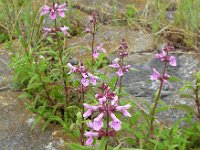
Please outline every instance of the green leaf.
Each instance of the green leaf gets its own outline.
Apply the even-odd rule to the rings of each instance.
[[[104,150],[108,140],[108,138],[104,137],[103,137],[100,142],[100,144],[98,148],[98,150]]]
[[[170,76],[169,81],[174,82],[180,82],[182,80],[180,78],[176,77],[171,77]]]
[[[69,148],[72,150],[94,150],[94,149],[87,146],[83,146],[79,144],[75,143],[71,143],[73,144],[68,144]]]
[[[122,144],[121,142],[118,146],[113,149],[114,150],[119,150]]]
[[[184,110],[190,113],[196,114],[194,113],[196,113],[194,109],[191,107],[187,105],[181,104],[173,106],[173,108]]]
[[[156,108],[155,113],[156,114],[170,109],[171,108],[173,107],[170,105],[165,105],[167,106],[163,106]]]

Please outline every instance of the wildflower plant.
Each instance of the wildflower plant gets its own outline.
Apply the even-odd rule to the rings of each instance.
[[[86,145],[91,145],[93,142],[93,138],[96,137],[100,137],[100,138],[104,137],[108,138],[111,137],[115,137],[117,132],[121,129],[121,125],[122,123],[116,116],[116,112],[122,112],[124,116],[129,117],[131,117],[131,114],[127,111],[131,106],[132,105],[128,104],[124,106],[119,106],[118,103],[118,97],[115,92],[111,91],[110,87],[107,85],[103,83],[100,88],[100,89],[99,93],[94,96],[98,100],[98,104],[94,106],[90,105],[86,103],[83,104],[84,106],[87,110],[83,115],[85,119],[92,116],[93,116],[94,113],[96,117],[91,121],[88,122],[87,125],[90,129],[90,131],[85,131],[85,136],[88,138],[86,142]]]
[[[116,75],[117,73],[117,79],[114,90],[115,90],[116,87],[118,83],[118,79],[119,81],[119,95],[120,95],[122,88],[122,81],[124,73],[128,72],[130,70],[131,66],[132,65],[125,65],[124,59],[125,61],[125,59],[128,55],[128,43],[124,40],[126,39],[122,39],[120,43],[120,45],[117,52],[118,57],[112,61],[112,64],[108,66],[115,68],[116,69],[117,69]]]
[[[162,50],[162,52],[155,55],[155,59],[157,59],[163,62],[164,64],[163,71],[164,72],[160,73],[154,68],[153,67],[153,72],[150,76],[150,80],[155,81],[157,80],[160,81],[160,86],[156,94],[155,100],[153,105],[151,109],[149,114],[150,120],[150,137],[153,138],[154,138],[154,129],[155,111],[157,106],[160,100],[161,90],[162,92],[163,85],[167,83],[167,82],[170,77],[171,76],[167,74],[167,69],[168,65],[173,66],[177,66],[176,59],[175,57],[170,55],[170,51],[171,53],[174,49],[174,47],[170,44],[172,43],[167,43]]]

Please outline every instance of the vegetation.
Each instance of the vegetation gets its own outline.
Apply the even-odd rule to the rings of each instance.
[[[37,115],[32,129],[39,123],[43,121],[43,125],[42,130],[44,130],[52,123],[60,124],[66,134],[76,141],[79,139],[79,143],[68,143],[69,148],[73,150],[86,150],[90,149],[109,150],[129,150],[140,149],[171,150],[200,149],[200,72],[195,73],[192,81],[186,81],[184,86],[179,90],[182,97],[193,98],[195,105],[195,109],[185,104],[170,106],[162,102],[161,96],[164,84],[168,82],[179,82],[180,79],[171,76],[166,73],[169,66],[176,67],[176,58],[172,55],[174,48],[171,42],[167,43],[160,53],[156,54],[155,58],[159,60],[163,63],[163,72],[159,73],[155,68],[149,78],[151,82],[159,82],[160,86],[154,95],[154,99],[153,103],[146,103],[147,111],[136,107],[134,100],[129,98],[129,94],[124,91],[123,86],[124,76],[127,72],[136,70],[126,63],[126,58],[128,55],[128,43],[123,38],[120,42],[116,54],[117,58],[113,59],[112,64],[107,60],[107,52],[102,43],[97,42],[97,38],[100,26],[100,14],[102,13],[95,9],[88,20],[87,28],[80,25],[76,15],[74,14],[72,1],[68,0],[67,4],[62,1],[49,2],[45,6],[43,1],[9,0],[3,0],[0,3],[1,16],[0,14],[0,28],[3,32],[0,35],[0,42],[7,42],[7,48],[13,52],[11,66],[14,73],[13,78],[14,88],[24,91],[20,97],[26,102],[26,107]],[[199,18],[200,1],[196,0],[177,2],[174,7],[175,17],[172,21],[167,19],[166,15],[166,11],[172,7],[172,1],[168,1],[154,0],[151,4],[148,0],[145,11],[141,12],[132,4],[127,5],[123,20],[124,18],[131,27],[136,27],[146,32],[150,32],[154,34],[155,38],[164,34],[164,33],[182,35],[185,43],[179,43],[186,47],[188,46],[197,50],[199,45]],[[157,114],[170,109],[183,110],[186,115],[169,126],[161,124],[157,118]],[[86,34],[91,37],[91,46],[71,46],[67,44],[68,40],[78,34]],[[84,49],[90,56],[77,63],[74,62],[74,57],[71,53],[77,49]],[[111,77],[100,69],[109,67],[109,73],[112,67],[116,73]],[[116,8],[112,8],[115,13],[114,19],[117,23],[117,13]],[[14,45],[14,40],[18,40],[18,46]]]

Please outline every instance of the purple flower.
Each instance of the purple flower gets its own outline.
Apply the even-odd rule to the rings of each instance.
[[[160,59],[161,61],[165,61],[167,57],[167,55],[165,51],[163,50],[162,52],[155,55],[156,60],[157,59]]]
[[[158,80],[160,77],[161,76],[159,72],[154,68],[153,69],[153,73],[154,74],[150,75],[150,80],[155,81],[153,80]]]
[[[129,104],[128,104],[124,106],[117,106],[116,109],[117,111],[121,111],[122,112],[124,116],[131,117],[131,114],[126,110],[128,109],[132,106]]]
[[[89,80],[86,78],[82,78],[81,80],[81,84],[85,87],[87,87],[89,84]]]
[[[98,58],[99,54],[96,49],[95,51],[94,49],[93,56],[94,59]]]
[[[173,56],[168,56],[168,55],[164,50],[160,53],[155,55],[156,60],[157,59],[160,59],[161,61],[170,62],[168,63],[172,66],[176,66],[176,58]]]
[[[42,16],[50,12],[51,10],[51,8],[49,6],[45,5],[41,8],[41,12],[40,15]]]
[[[70,36],[70,34],[66,31],[69,30],[69,27],[63,26],[65,27],[60,27],[61,32],[63,32],[63,34]]]
[[[86,142],[86,145],[91,145],[93,143],[93,139],[94,137],[98,137],[99,134],[96,132],[91,131],[87,132],[86,130],[86,133],[84,135],[87,137],[89,137]]]
[[[44,32],[43,36],[45,36],[50,33],[52,32],[52,28],[49,28],[43,27]]]
[[[117,72],[116,72],[119,77],[123,76],[123,73],[122,68],[119,68]]]
[[[67,73],[70,74],[73,72],[73,74],[76,70],[76,67],[72,66],[69,62],[67,65],[70,69],[71,70]]]
[[[108,66],[118,69],[118,71],[116,72],[119,77],[123,76],[124,74],[124,72],[128,72],[131,66],[129,65],[124,66],[120,66],[120,64],[118,62],[121,60],[119,58],[115,58],[117,59],[113,60],[111,65]]]
[[[105,53],[106,53],[106,49],[103,48],[103,43],[101,43],[97,46],[98,47],[94,49],[93,56],[95,59],[98,58],[99,54],[99,51]]]
[[[88,104],[84,103],[84,105],[83,103],[84,107],[88,109],[83,115],[84,118],[86,118],[90,116],[93,112],[98,110],[100,108],[97,106],[92,106]]]
[[[66,11],[67,10],[66,5],[66,3],[62,4],[63,5],[58,5],[56,2],[53,7],[54,8],[48,7],[50,6],[44,5],[45,6],[41,7],[41,11],[40,15],[42,16],[49,13],[50,15],[50,19],[55,20],[57,16],[57,15],[63,18],[64,17],[65,17],[64,11]]]
[[[98,51],[102,51],[100,52],[106,53],[106,49],[103,48],[103,43],[101,43],[97,46],[96,50]]]
[[[88,74],[89,78],[90,76],[90,82],[94,87],[96,84],[96,80],[97,82],[98,77],[93,75],[89,73]]]
[[[154,67],[153,69],[153,73],[154,74],[150,75],[150,80],[155,81],[155,80],[159,80],[164,83],[166,83],[168,78],[171,77],[167,74],[163,74],[165,75],[163,77]]]
[[[122,123],[112,112],[110,115],[112,119],[112,120],[109,124],[109,126],[115,130],[115,131],[119,131],[121,129],[121,125]]]
[[[177,66],[176,62],[176,58],[174,56],[170,56],[169,59],[169,64],[172,66]]]
[[[102,114],[98,114],[100,115],[94,119],[93,125],[93,129],[97,131],[98,131],[103,127],[103,123],[102,119],[104,115],[104,113],[100,113]]]

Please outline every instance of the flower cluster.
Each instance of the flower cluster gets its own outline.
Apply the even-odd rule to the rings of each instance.
[[[68,74],[75,73],[80,74],[81,76],[81,84],[85,87],[89,86],[89,82],[90,83],[95,86],[96,84],[96,82],[98,78],[99,77],[95,76],[88,72],[88,69],[84,67],[83,63],[82,63],[78,66],[76,67],[72,65],[69,63],[67,65],[70,69],[68,73]]]
[[[58,31],[62,32],[65,36],[66,35],[70,36],[68,32],[66,31],[69,30],[69,27],[63,26],[65,27],[55,28],[48,28],[44,27],[43,29],[45,33],[44,32],[44,36],[45,36],[50,33],[56,33]]]
[[[65,3],[61,5],[56,4],[58,3],[53,3],[53,8],[50,7],[46,5],[41,8],[41,12],[40,15],[42,16],[49,13],[49,16],[51,20],[55,20],[57,16],[57,15],[63,18],[64,16],[65,18],[65,14],[64,11],[67,11],[66,4],[67,3]]]
[[[67,3],[65,3],[61,5],[56,4],[58,3],[53,3],[53,8],[50,7],[46,5],[41,8],[41,12],[40,15],[42,16],[49,13],[50,15],[50,19],[52,20],[56,20],[57,16],[57,15],[63,18],[64,16],[65,18],[65,14],[64,11],[67,11],[66,4]],[[44,36],[45,36],[50,33],[62,32],[65,35],[70,36],[68,32],[67,32],[69,29],[70,28],[65,26],[61,27],[56,27],[56,24],[54,28],[49,28],[45,27],[43,28],[44,32]]]
[[[98,15],[96,11],[95,10],[92,14],[91,18],[89,19],[90,21],[90,27],[87,27],[85,30],[86,33],[90,33],[91,34],[93,38],[92,47],[93,51],[92,49],[92,56],[95,60],[96,59],[99,57],[99,52],[101,52],[106,53],[106,49],[103,48],[103,43],[100,43],[95,49],[94,46],[94,37],[97,29],[96,25],[97,27],[97,23]]]
[[[97,117],[95,118],[94,118],[93,122],[88,122],[87,125],[91,130],[90,131],[86,131],[85,136],[88,137],[87,142],[86,140],[86,145],[91,145],[94,137],[105,137],[103,136],[109,137],[113,137],[116,135],[116,131],[118,131],[122,128],[121,127],[122,122],[116,117],[115,113],[118,111],[122,112],[124,116],[129,117],[131,117],[131,114],[127,111],[131,106],[132,105],[128,104],[124,106],[118,106],[118,96],[113,92],[110,89],[106,84],[102,84],[101,88],[100,86],[101,92],[95,95],[95,97],[98,101],[98,105],[94,106],[84,103],[84,107],[88,110],[83,114],[83,116],[85,119],[92,115],[95,112],[99,113]],[[107,122],[108,123],[104,125],[104,120],[103,122],[104,119],[106,123]],[[108,120],[111,118],[111,121]]]
[[[124,65],[124,59],[127,55],[128,57],[128,50],[127,52],[128,46],[127,42],[123,39],[120,43],[120,45],[117,52],[118,56],[119,57],[113,60],[111,65],[109,65],[109,66],[117,69],[118,71],[116,72],[119,77],[120,77],[124,75],[124,72],[128,72],[131,67],[130,65]]]
[[[165,66],[163,74],[160,74],[154,67],[153,70],[153,74],[150,75],[150,80],[155,81],[155,80],[159,80],[164,83],[168,82],[167,81],[170,77],[169,75],[165,73],[166,71],[167,63],[169,63],[169,65],[173,66],[177,66],[176,59],[174,56],[170,56],[169,53],[169,52],[174,50],[174,47],[169,43],[165,45],[161,52],[161,53],[156,54],[155,57],[157,59],[162,60],[160,61],[165,62]]]

